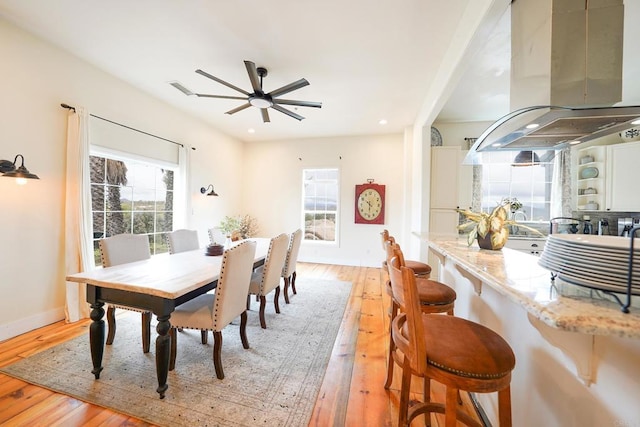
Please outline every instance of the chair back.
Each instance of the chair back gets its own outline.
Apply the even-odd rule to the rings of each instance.
[[[209,228],[208,230],[209,240],[211,244],[215,244],[216,243],[220,244],[224,244],[226,240],[226,238],[224,234],[219,227],[215,227],[213,228]]]
[[[426,368],[427,354],[424,326],[422,320],[423,315],[421,311],[415,275],[412,269],[400,265],[399,258],[394,256],[388,263],[390,281],[394,299],[398,300],[402,295],[401,313],[393,320],[392,331],[394,342],[403,354],[408,357],[412,368],[418,372],[425,372]]]
[[[199,248],[199,244],[198,235],[196,230],[178,229],[168,234],[169,248],[169,253],[172,254],[188,251],[195,250]]]
[[[287,254],[289,237],[283,233],[271,239],[269,248],[262,271],[262,276],[260,284],[260,294],[264,296],[279,286],[282,275],[282,271]]]
[[[289,245],[286,257],[285,264],[282,271],[282,277],[290,277],[296,269],[297,260],[301,244],[302,236],[302,229],[298,229],[292,233],[290,238]]]
[[[246,241],[225,250],[223,256],[220,275],[216,289],[212,312],[213,330],[219,331],[246,310],[248,292],[252,274],[255,255],[256,245],[256,241]]]
[[[150,250],[149,239],[147,235],[141,234],[121,234],[99,240],[99,245],[103,266],[108,267],[126,263],[148,259],[151,257]]]

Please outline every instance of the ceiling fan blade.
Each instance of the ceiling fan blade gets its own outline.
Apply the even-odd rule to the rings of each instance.
[[[249,93],[242,89],[238,87],[207,73],[203,70],[197,69],[195,72],[213,80],[230,88],[249,96]]]
[[[310,107],[321,108],[322,104],[323,103],[317,102],[293,100],[277,99],[273,101],[278,104],[291,105],[297,106]]]
[[[252,87],[255,93],[262,93],[262,88],[260,82],[259,76],[254,62],[245,60],[244,63],[251,82]]]
[[[309,83],[306,79],[302,78],[302,79],[284,86],[278,89],[272,91],[268,94],[273,98],[287,93],[298,89],[303,87],[309,85]]]
[[[173,81],[168,83],[171,85],[182,92],[186,95],[188,96],[195,95],[195,93],[194,93],[177,81]]]
[[[226,112],[225,114],[229,114],[230,115],[245,109],[251,106],[251,104],[249,104],[248,102],[240,106]]]
[[[247,98],[246,97],[228,96],[218,95],[202,94],[196,93],[195,95],[199,97],[215,98],[226,99],[243,100],[247,100]]]
[[[297,114],[280,106],[276,104],[274,104],[270,107],[272,108],[283,113],[300,121],[304,119],[304,117]]]
[[[268,113],[268,109],[266,108],[262,109],[261,110],[262,118],[264,123],[270,122],[269,114]]]

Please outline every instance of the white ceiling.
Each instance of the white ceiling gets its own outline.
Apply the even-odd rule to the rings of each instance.
[[[222,131],[243,140],[262,140],[364,134],[396,133],[413,124],[457,30],[456,26],[471,0],[411,0],[375,2],[368,0],[302,0],[238,1],[112,0],[108,2],[93,0],[0,0],[0,16],[16,24],[152,95],[205,120]],[[438,118],[445,121],[495,120],[508,111],[508,78],[509,74],[508,23],[504,21],[490,37]],[[188,97],[169,85],[169,81],[178,81],[194,92],[238,96],[237,92],[195,73],[199,68],[219,78],[251,92],[243,60],[250,60],[270,71],[263,84],[267,92],[304,77],[311,85],[287,94],[284,98],[323,102],[321,109],[299,107],[295,112],[307,118],[301,122],[270,109],[271,123],[263,123],[259,111],[253,107],[231,115],[223,114],[245,101]],[[389,122],[384,127],[377,122],[383,118]]]

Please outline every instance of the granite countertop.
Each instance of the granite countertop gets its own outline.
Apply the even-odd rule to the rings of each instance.
[[[530,314],[549,326],[561,330],[594,335],[611,335],[620,337],[640,339],[640,310],[636,296],[629,313],[622,313],[619,305],[606,295],[596,291],[563,282],[556,278],[555,283],[551,281],[551,272],[538,265],[538,257],[506,248],[499,251],[481,250],[475,245],[467,246],[466,236],[442,235],[430,233],[413,233],[426,242],[433,251],[454,261],[460,269],[476,278],[483,286],[488,285],[521,306]]]

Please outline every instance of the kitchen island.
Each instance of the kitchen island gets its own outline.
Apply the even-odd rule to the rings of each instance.
[[[499,251],[480,250],[475,243],[469,248],[464,237],[423,233],[414,234],[429,246],[429,251],[440,263],[438,280],[453,287],[458,295],[455,307],[455,315],[484,324],[503,336],[512,347],[517,358],[511,386],[514,426],[640,426],[640,309],[637,299],[628,314],[622,313],[618,304],[604,294],[551,279],[551,272],[538,266],[538,257],[506,248]],[[477,394],[477,398],[493,424],[497,426],[497,396]]]

